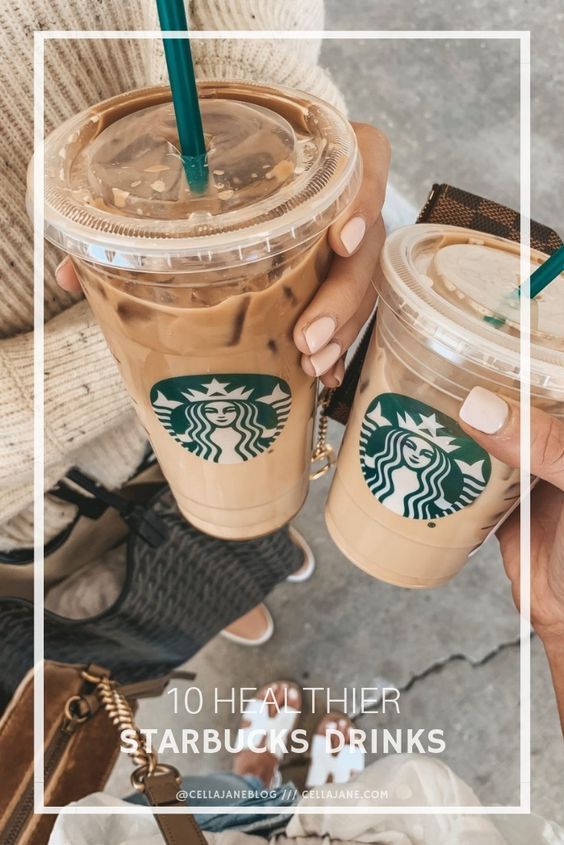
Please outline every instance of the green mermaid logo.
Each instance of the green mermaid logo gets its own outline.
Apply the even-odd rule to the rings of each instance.
[[[169,378],[156,383],[151,390],[150,399],[157,418],[172,437],[184,448],[205,460],[217,463],[232,464],[246,461],[259,455],[271,446],[283,429],[289,415],[291,406],[291,393],[288,383],[273,376],[257,374],[217,374],[208,376],[203,375]]]
[[[471,504],[487,486],[491,472],[491,461],[488,453],[464,433],[454,420],[423,403],[402,395],[387,393],[376,397],[368,407],[361,429],[360,442],[360,458],[363,475],[372,494],[386,507],[401,516],[414,519],[431,520],[449,515]]]

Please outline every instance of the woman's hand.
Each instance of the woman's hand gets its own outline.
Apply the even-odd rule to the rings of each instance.
[[[55,273],[55,277],[58,284],[62,289],[72,294],[77,294],[81,292],[81,287],[72,263],[70,256],[66,256],[57,267]]]
[[[564,728],[564,422],[533,407],[531,411],[531,472],[540,479],[531,494],[531,622],[536,632],[543,642],[550,665],[563,732]],[[470,393],[461,407],[460,418],[462,427],[491,454],[508,465],[518,467],[520,463],[520,429],[519,406],[505,402],[501,397],[477,386]],[[518,608],[520,604],[520,545],[519,510],[516,510],[497,531],[506,572],[511,582],[513,597]]]
[[[358,194],[346,215],[329,229],[329,242],[335,254],[329,274],[312,301],[299,318],[294,330],[294,341],[302,356],[302,366],[307,375],[320,377],[324,385],[334,388],[341,383],[344,373],[344,356],[373,310],[377,295],[372,281],[385,235],[381,211],[384,202],[390,157],[390,145],[385,136],[371,125],[353,123],[363,163],[363,180]]]
[[[541,479],[531,493],[531,616],[533,627],[543,640],[559,640],[564,648],[564,422],[537,409],[531,408],[531,473]],[[461,426],[491,454],[508,465],[515,467],[520,466],[520,428],[519,405],[506,403],[499,395],[478,387],[472,390],[460,409]],[[511,581],[514,600],[519,608],[519,566],[520,554],[519,513],[517,509],[498,530],[497,534],[507,575]]]

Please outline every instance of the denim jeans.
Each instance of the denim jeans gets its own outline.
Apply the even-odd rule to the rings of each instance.
[[[197,775],[184,777],[179,791],[185,793],[186,803],[192,807],[204,806],[209,807],[217,806],[250,807],[289,807],[297,803],[299,796],[295,787],[291,783],[267,789],[259,778],[249,775],[242,776],[231,773],[212,773],[208,775]],[[234,814],[195,814],[196,819],[203,831],[218,832],[226,830],[238,830],[267,838],[283,830],[289,821],[290,814]],[[143,804],[147,802],[142,793],[136,793],[127,799],[130,803]]]

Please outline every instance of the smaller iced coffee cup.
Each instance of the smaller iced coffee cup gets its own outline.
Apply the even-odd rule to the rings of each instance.
[[[332,259],[326,231],[357,193],[362,172],[355,136],[349,122],[328,104],[300,92],[243,83],[205,82],[199,89],[210,176],[206,191],[192,193],[184,175],[169,88],[165,86],[129,92],[89,108],[53,132],[45,141],[45,236],[70,254],[85,294],[100,325],[181,512],[199,529],[222,538],[245,539],[273,532],[294,517],[307,494],[317,391],[315,381],[304,373],[291,335],[296,321],[324,279]]]
[[[461,429],[456,419],[461,404],[473,386],[481,386],[518,402],[520,389],[520,300],[516,292],[520,279],[520,245],[463,228],[420,224],[399,229],[387,238],[381,260],[383,275],[376,327],[369,346],[326,507],[326,520],[330,535],[345,555],[364,571],[391,584],[416,588],[432,587],[448,582],[519,501],[519,472],[492,457]],[[564,418],[564,278],[555,280],[531,305],[531,357],[530,380],[532,404]],[[548,256],[532,251],[533,269]]]

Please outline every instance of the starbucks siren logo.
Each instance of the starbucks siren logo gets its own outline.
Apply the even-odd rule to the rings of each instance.
[[[261,454],[272,444],[281,432],[289,416],[291,405],[291,390],[285,381],[270,375],[252,374],[218,374],[214,375],[183,376],[166,379],[155,384],[151,390],[150,400],[158,419],[173,438],[186,449],[199,457],[212,462],[230,464],[242,462]]]
[[[457,512],[473,502],[486,487],[492,471],[489,454],[467,435],[453,419],[423,403],[402,395],[387,393],[376,397],[368,407],[361,429],[360,442],[360,458],[363,475],[371,492],[387,508],[404,517],[432,520]]]

